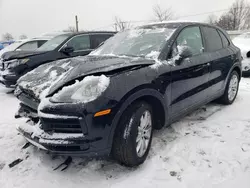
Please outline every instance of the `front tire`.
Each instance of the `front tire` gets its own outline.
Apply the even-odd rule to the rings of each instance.
[[[220,103],[228,105],[233,103],[237,96],[239,85],[239,74],[235,71],[233,71],[230,76],[228,82],[226,86],[226,88],[222,97],[218,100]]]
[[[139,101],[141,102],[136,102],[132,104],[126,109],[121,118],[117,126],[113,141],[112,154],[115,159],[122,164],[131,167],[137,166],[143,163],[147,157],[151,144],[152,140],[153,126],[154,120],[151,106],[145,102]]]

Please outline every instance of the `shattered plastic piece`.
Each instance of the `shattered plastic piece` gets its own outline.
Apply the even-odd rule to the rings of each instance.
[[[23,161],[23,159],[19,159],[21,158],[15,160],[7,166],[9,166],[9,168],[11,168],[15,166]]]
[[[55,168],[54,167],[54,171],[60,169],[58,168],[65,167],[60,170],[63,171],[67,169],[72,162],[72,157],[68,157],[65,161]]]

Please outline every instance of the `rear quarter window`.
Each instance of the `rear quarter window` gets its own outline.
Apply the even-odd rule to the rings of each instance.
[[[203,25],[203,32],[205,40],[206,46],[207,51],[211,52],[219,50],[223,48],[222,40],[217,30],[211,27],[204,27]]]
[[[217,30],[221,38],[223,45],[224,48],[228,47],[229,45],[230,44],[228,39],[227,38],[221,31]]]

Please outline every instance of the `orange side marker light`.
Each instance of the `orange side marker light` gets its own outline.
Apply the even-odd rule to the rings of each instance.
[[[107,109],[107,110],[100,111],[96,113],[95,113],[94,117],[97,117],[109,114],[111,111],[111,109]]]

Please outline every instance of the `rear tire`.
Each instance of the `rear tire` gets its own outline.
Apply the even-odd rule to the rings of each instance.
[[[153,126],[154,122],[152,109],[150,105],[145,102],[141,101],[137,102],[131,104],[125,111],[122,115],[118,125],[117,126],[113,141],[112,154],[115,159],[122,164],[131,167],[137,166],[143,163],[147,157],[151,144],[152,140]]]
[[[232,71],[232,73],[231,73],[227,83],[226,88],[224,92],[223,96],[218,99],[218,102],[226,105],[229,105],[233,103],[237,96],[239,85],[239,75],[236,71]]]

